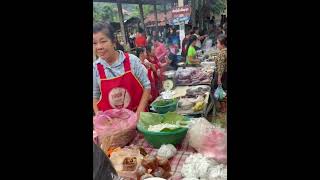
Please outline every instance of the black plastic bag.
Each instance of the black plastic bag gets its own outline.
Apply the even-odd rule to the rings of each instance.
[[[118,180],[120,179],[117,174],[110,160],[105,154],[102,150],[102,149],[98,147],[94,142],[93,145],[93,180]]]

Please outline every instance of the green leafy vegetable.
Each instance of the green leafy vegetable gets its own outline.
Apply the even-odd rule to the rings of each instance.
[[[162,123],[162,121],[163,117],[159,114],[156,113],[142,112],[141,111],[140,116],[139,122],[143,127],[145,129],[149,129],[147,128],[151,125],[156,125]]]
[[[171,99],[165,100],[167,99],[164,99],[156,101],[153,103],[153,106],[166,106],[176,102],[178,101],[175,99]]]
[[[150,125],[155,125],[163,123],[174,124],[181,124],[181,125],[185,124],[185,117],[176,113],[177,112],[169,112],[163,115],[155,113],[145,112],[141,112],[140,114],[139,125],[143,127],[144,129],[148,129]],[[169,129],[165,129],[161,131],[164,132],[171,132],[177,130],[175,129],[173,130]],[[180,123],[177,123],[178,122]]]
[[[163,115],[163,123],[176,124],[177,121],[183,121],[184,119],[184,117],[183,116],[178,114],[175,112],[169,112]]]

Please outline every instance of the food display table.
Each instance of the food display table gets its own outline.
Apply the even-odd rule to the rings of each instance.
[[[181,170],[186,158],[190,155],[196,152],[192,147],[190,147],[188,142],[187,137],[186,137],[181,144],[176,146],[177,150],[177,154],[174,157],[170,159],[171,171],[172,177],[168,179],[171,180],[179,180],[183,179],[181,175]],[[144,138],[143,134],[139,133],[138,134],[135,138],[131,144],[134,145],[141,146],[145,149],[148,154],[156,154],[158,149],[153,148]]]
[[[188,89],[201,87],[204,88],[206,87],[209,88],[209,91],[205,93],[205,97],[204,100],[205,106],[203,110],[196,112],[185,111],[178,108],[176,113],[187,116],[202,117],[207,117],[208,114],[212,108],[215,109],[214,104],[213,94],[212,91],[211,86],[207,85],[198,85],[196,86],[176,86],[174,90],[173,88],[173,98],[175,98],[179,99],[185,96],[186,96],[187,92]],[[161,96],[154,100],[157,101],[161,99]],[[151,111],[154,111],[154,108],[153,110],[151,106]]]

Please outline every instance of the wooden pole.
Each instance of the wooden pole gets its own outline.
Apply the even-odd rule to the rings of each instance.
[[[119,15],[120,23],[121,32],[123,40],[123,41],[126,45],[127,43],[125,35],[124,23],[124,19],[122,9],[122,5],[121,3],[117,3],[118,11]]]
[[[195,0],[192,0],[191,3],[191,14],[192,18],[191,16],[192,20],[192,27],[195,27],[196,25],[196,5]]]
[[[203,7],[203,0],[199,0],[199,29],[202,30],[203,28],[203,11],[202,13]]]
[[[142,28],[145,29],[144,18],[143,6],[142,3],[139,3],[140,17],[140,18],[142,22]]]
[[[156,31],[158,34],[158,20],[157,11],[156,4],[154,4],[154,9],[156,24]]]
[[[164,4],[164,8],[165,18],[165,24],[167,24],[167,13],[166,4]]]
[[[184,22],[179,25],[179,30],[180,34],[179,32],[180,43],[180,47],[182,47],[182,42],[185,36],[185,26]],[[184,5],[184,0],[178,0],[178,7],[183,7]]]

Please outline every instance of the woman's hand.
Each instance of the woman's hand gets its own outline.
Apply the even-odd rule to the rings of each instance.
[[[151,63],[146,59],[144,61],[144,65],[148,68],[152,67],[151,66]]]
[[[218,78],[217,83],[219,85],[223,84],[221,82],[221,78]]]
[[[98,99],[93,98],[93,106],[94,114],[96,115],[97,114],[99,110],[97,105],[98,101]]]
[[[137,117],[139,118],[140,116],[140,112],[145,112],[146,110],[147,105],[150,97],[150,93],[151,89],[144,89],[143,94],[140,101],[139,105],[136,111]]]
[[[141,112],[145,112],[145,110],[138,107],[137,111],[136,112],[138,120],[140,118],[140,114]]]
[[[159,68],[157,71],[157,76],[160,77],[161,73]]]

